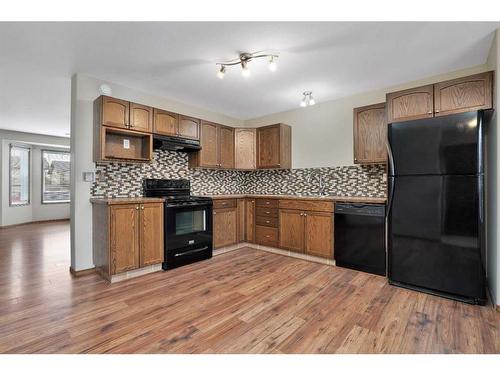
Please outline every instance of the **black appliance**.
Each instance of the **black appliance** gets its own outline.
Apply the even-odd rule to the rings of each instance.
[[[387,225],[388,277],[391,284],[409,288],[466,302],[483,304],[486,300],[485,266],[485,226],[483,145],[485,121],[490,116],[481,110],[435,118],[388,124],[389,158],[389,191]]]
[[[144,179],[143,184],[143,192],[145,197],[165,197],[164,210],[164,242],[165,260],[162,265],[163,270],[167,270],[198,261],[211,258],[213,250],[212,240],[213,230],[212,217],[213,203],[210,197],[190,196],[190,181],[183,179]]]
[[[153,148],[156,149],[176,151],[180,151],[189,152],[196,151],[201,149],[201,145],[199,140],[188,139],[170,136],[159,135],[155,134],[153,137]]]
[[[385,224],[385,205],[381,204],[369,204],[337,203],[335,206],[335,262],[337,266],[344,267],[380,275],[385,276],[386,272]]]

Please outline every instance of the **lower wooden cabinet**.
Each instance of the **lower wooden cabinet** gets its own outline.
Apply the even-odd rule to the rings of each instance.
[[[251,243],[255,243],[255,216],[256,212],[255,199],[245,199],[245,241]]]
[[[224,208],[220,209],[214,208],[213,213],[213,243],[214,249],[230,245],[236,244],[238,239],[238,235],[237,214],[238,212],[237,207],[233,207],[229,208]]]
[[[113,275],[151,265],[162,263],[164,259],[164,243],[163,200],[157,199],[138,200],[124,199],[93,199],[93,251],[94,265],[103,276],[110,279]]]
[[[324,258],[333,259],[333,213],[329,212],[321,212],[281,209],[279,210],[279,247],[288,250]]]

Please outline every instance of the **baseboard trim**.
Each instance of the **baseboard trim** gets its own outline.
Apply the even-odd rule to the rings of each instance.
[[[95,267],[93,268],[75,271],[70,265],[69,270],[70,272],[73,277],[79,277],[89,275],[97,272]]]
[[[14,224],[10,225],[0,226],[0,229],[5,229],[34,224],[52,223],[59,222],[63,222],[70,221],[69,217],[65,219],[56,219],[46,220],[34,221],[22,223]]]
[[[225,253],[247,247],[272,253],[280,255],[292,257],[298,259],[309,261],[326,265],[335,265],[335,259],[327,259],[313,256],[305,254],[297,253],[290,251],[277,248],[260,245],[252,243],[243,242],[233,245],[231,245],[214,250],[213,255],[214,256],[220,255]]]

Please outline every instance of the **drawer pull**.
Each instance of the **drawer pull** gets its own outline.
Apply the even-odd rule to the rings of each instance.
[[[269,238],[270,238],[270,235],[267,235],[264,237]]]
[[[268,201],[266,201],[266,204],[269,205],[271,203]]]
[[[270,212],[268,211],[266,211],[266,214],[270,214]]]
[[[267,219],[266,223],[270,223],[269,219],[268,221]]]

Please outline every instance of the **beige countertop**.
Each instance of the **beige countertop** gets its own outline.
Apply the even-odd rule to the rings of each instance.
[[[164,202],[163,198],[136,197],[135,197],[133,198],[90,198],[90,202],[94,204],[101,204],[114,205],[118,204],[149,203],[155,203]]]
[[[257,198],[280,199],[289,199],[312,200],[332,201],[341,202],[364,203],[384,203],[388,200],[386,198],[370,197],[348,196],[332,196],[326,195],[322,196],[316,195],[277,195],[255,194],[219,194],[215,195],[203,195],[215,199],[223,199],[246,198]]]

